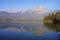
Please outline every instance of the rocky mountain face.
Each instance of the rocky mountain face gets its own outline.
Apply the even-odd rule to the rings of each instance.
[[[49,14],[50,11],[42,7],[38,7],[36,8],[35,8],[27,10],[21,10],[17,11],[13,10],[10,10],[6,12],[7,11],[0,11],[0,18],[32,18],[41,19],[45,16]]]

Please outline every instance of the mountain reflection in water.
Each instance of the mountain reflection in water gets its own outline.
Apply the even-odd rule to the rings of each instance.
[[[42,24],[43,23],[39,21],[37,22],[18,22],[20,21],[12,22],[14,21],[10,22],[12,21],[9,21],[5,22],[0,22],[0,39],[6,40],[4,39],[9,40],[19,40],[17,39],[22,40],[58,40],[58,34],[54,32],[51,32],[55,30],[53,30],[48,29],[48,27],[46,27],[46,26]],[[45,33],[46,33],[46,34],[45,35]]]
[[[16,30],[22,31],[26,31],[31,32],[35,34],[40,34],[38,35],[45,33],[46,32],[48,32],[53,31],[51,30],[46,27],[41,23],[36,22],[38,23],[30,22],[32,23],[28,22],[23,23],[17,22],[0,22],[0,28],[3,29],[7,29],[11,31]]]

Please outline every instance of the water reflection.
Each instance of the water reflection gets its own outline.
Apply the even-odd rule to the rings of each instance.
[[[45,24],[46,27],[50,29],[55,31],[56,32],[60,32],[60,24],[56,24],[52,23],[53,24]]]
[[[55,30],[55,28],[54,24],[48,25],[44,24],[46,25],[42,24],[42,20],[40,19],[7,19],[3,21],[3,19],[1,19],[0,24],[0,28],[2,29],[6,29],[10,31],[16,30],[21,31],[25,31],[23,32],[27,31],[25,32],[31,32],[35,34],[39,34],[38,35],[48,32],[53,31]],[[48,26],[50,27],[45,27]],[[9,21],[6,21],[7,20]],[[53,26],[53,27],[52,28],[52,26]],[[52,29],[53,29],[54,30],[52,30]]]
[[[10,31],[16,30],[21,31],[27,32],[31,32],[35,34],[39,34],[38,35],[45,33],[46,32],[52,31],[46,27],[42,24],[41,25],[41,21],[40,23],[36,22],[37,23],[33,22],[23,22],[25,23],[17,22],[0,22],[0,28],[2,29],[6,29]]]

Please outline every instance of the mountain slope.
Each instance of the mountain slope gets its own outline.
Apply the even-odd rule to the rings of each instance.
[[[0,18],[35,18],[40,19],[47,15],[49,12],[50,11],[46,9],[41,7],[36,7],[38,8],[35,8],[27,10],[23,11],[25,10],[15,11],[10,11],[12,12],[8,11],[10,12],[0,11]]]

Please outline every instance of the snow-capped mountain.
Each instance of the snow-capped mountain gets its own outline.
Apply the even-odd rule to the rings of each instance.
[[[46,13],[48,12],[48,10],[42,7],[38,7],[34,8],[30,10],[27,11],[30,12],[28,11],[32,12],[35,12]]]
[[[6,17],[7,18],[36,18],[41,19],[42,18],[50,12],[50,11],[42,7],[37,7],[32,9],[26,10],[21,10],[17,11],[15,10],[11,10],[6,12],[4,11],[0,11],[0,18]]]

